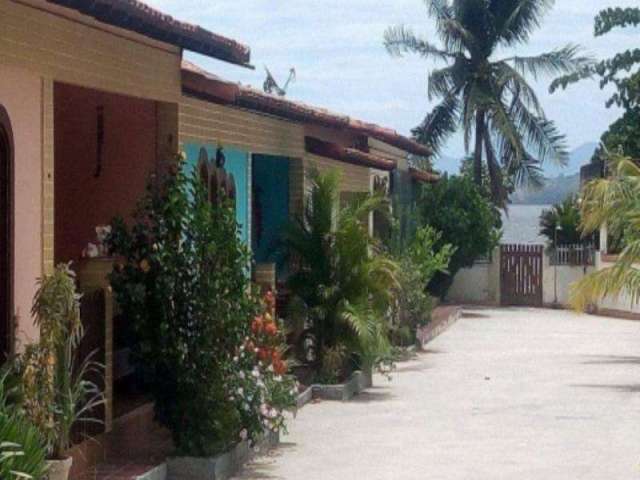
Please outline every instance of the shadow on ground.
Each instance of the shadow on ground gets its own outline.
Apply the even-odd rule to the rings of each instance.
[[[361,393],[349,401],[352,403],[368,403],[381,402],[391,400],[396,397],[388,390],[382,387],[373,387]]]
[[[626,385],[620,384],[574,384],[571,386],[578,388],[601,389],[610,390],[615,392],[624,393],[640,393],[640,384],[630,384]]]
[[[243,467],[239,473],[232,478],[239,480],[282,480],[283,477],[274,474],[277,469],[277,464],[276,460],[283,455],[296,451],[297,444],[290,442],[280,442],[277,448],[269,450],[266,454],[257,457],[251,462]]]
[[[640,356],[625,356],[603,355],[589,355],[587,360],[581,363],[588,365],[613,365],[617,364],[622,365],[629,365],[636,364],[640,365]]]

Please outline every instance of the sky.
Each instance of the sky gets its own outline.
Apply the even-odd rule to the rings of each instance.
[[[226,79],[261,87],[266,65],[281,85],[286,80],[290,68],[295,68],[298,78],[289,88],[287,97],[392,128],[407,135],[432,107],[426,94],[428,72],[439,65],[415,56],[397,58],[389,56],[383,45],[383,34],[388,26],[404,24],[432,42],[436,42],[434,23],[428,16],[423,0],[217,0],[146,0],[152,5],[182,20],[191,22],[249,45],[252,50],[252,63],[257,69],[251,70],[188,52],[186,57],[210,71]],[[611,6],[638,6],[638,0],[556,0],[555,8],[543,19],[542,27],[533,34],[528,44],[519,48],[503,52],[501,56],[537,54],[571,43],[582,45],[586,52],[597,59],[609,58],[619,51],[638,46],[639,29],[619,29],[597,39],[593,35],[593,19],[601,9]],[[548,94],[549,78],[532,81],[547,114],[567,137],[570,150],[588,142],[596,142],[611,122],[620,116],[620,110],[604,107],[611,91],[600,91],[597,81],[584,81],[562,92]],[[443,152],[446,156],[459,157],[465,153],[460,136],[449,141]]]

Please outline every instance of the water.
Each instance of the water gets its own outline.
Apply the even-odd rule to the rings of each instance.
[[[547,205],[509,205],[508,215],[503,212],[503,235],[500,243],[537,244],[542,244],[546,243],[546,237],[539,235],[540,226],[539,223],[539,218],[543,210],[551,208]]]

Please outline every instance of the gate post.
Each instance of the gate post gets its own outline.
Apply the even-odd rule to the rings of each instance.
[[[500,248],[498,245],[493,251],[491,255],[491,262],[489,268],[488,288],[489,292],[489,300],[492,304],[500,306],[501,302],[501,263]]]

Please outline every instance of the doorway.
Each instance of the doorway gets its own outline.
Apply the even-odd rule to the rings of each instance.
[[[5,109],[0,104],[0,363],[3,363],[12,351],[13,286],[13,246],[12,241],[13,217],[13,137],[8,115]]]

